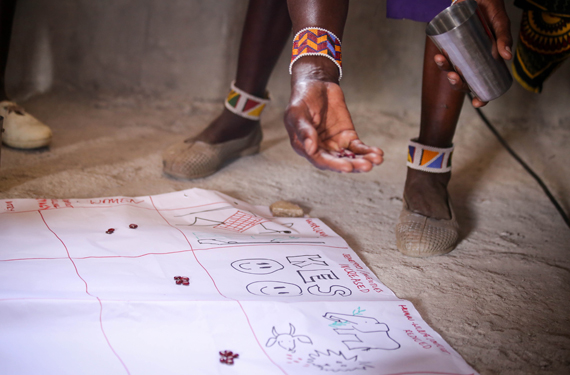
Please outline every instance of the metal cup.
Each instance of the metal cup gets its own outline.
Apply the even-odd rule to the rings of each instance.
[[[477,1],[473,0],[467,0],[448,7],[440,13],[427,25],[426,33],[453,65],[456,71],[462,76],[472,92],[482,101],[487,102],[497,98],[506,92],[511,87],[513,79],[504,61],[498,52],[495,40],[478,9]]]

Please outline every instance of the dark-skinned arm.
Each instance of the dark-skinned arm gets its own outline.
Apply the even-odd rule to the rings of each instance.
[[[365,145],[358,137],[339,84],[339,70],[335,63],[325,57],[305,56],[296,61],[292,69],[291,98],[284,117],[286,127],[290,137],[291,145],[298,154],[308,159],[312,164],[321,169],[342,172],[366,172],[382,162],[382,150]],[[348,0],[287,0],[294,34],[307,27],[319,27],[334,33],[338,38],[342,39],[348,8]],[[333,154],[344,149],[349,150],[356,154],[355,158],[339,158]]]

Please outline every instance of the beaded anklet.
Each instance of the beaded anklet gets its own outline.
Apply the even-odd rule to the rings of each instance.
[[[426,146],[411,140],[408,146],[408,157],[407,166],[413,169],[434,173],[445,173],[451,171],[451,162],[454,146],[447,148],[441,148]]]
[[[265,107],[270,101],[267,94],[267,98],[260,98],[252,95],[236,87],[235,81],[231,83],[231,90],[226,99],[225,103],[225,107],[232,112],[242,117],[252,120],[259,120],[262,113]]]
[[[327,57],[335,63],[339,69],[339,81],[342,77],[342,66],[341,43],[339,38],[331,32],[325,29],[314,27],[310,27],[301,30],[296,34],[293,40],[293,44],[291,62],[289,68],[290,75],[292,72],[292,66],[298,59],[304,56],[320,56]]]

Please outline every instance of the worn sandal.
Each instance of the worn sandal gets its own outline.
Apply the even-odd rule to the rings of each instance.
[[[2,141],[5,145],[16,148],[25,149],[31,149],[48,146],[52,138],[52,133],[50,128],[25,111],[14,102],[4,101],[0,103],[0,116],[4,117],[4,132],[2,137]]]
[[[447,254],[455,248],[459,236],[458,232],[459,228],[451,202],[448,197],[448,206],[452,218],[448,220],[440,220],[428,217],[410,210],[406,197],[404,197],[402,210],[395,230],[398,250],[406,255],[414,257],[426,257]],[[444,173],[451,171],[451,159],[453,148],[438,148],[422,145],[412,140],[408,147],[408,167],[432,173]]]
[[[216,144],[211,144],[191,138],[173,145],[166,149],[163,154],[163,169],[165,173],[173,177],[189,179],[199,178],[208,176],[216,172],[229,162],[240,157],[250,155],[259,152],[262,135],[261,128],[258,124],[250,134],[244,137]],[[230,92],[225,102],[225,107],[236,115],[255,121],[259,120],[262,112],[269,101],[269,98],[258,98],[237,88],[232,81]]]
[[[257,126],[252,133],[245,137],[217,144],[210,144],[192,139],[189,139],[170,146],[163,154],[163,168],[164,172],[172,177],[190,179],[206,177],[216,172],[229,162],[240,157],[254,154],[259,152],[260,145],[262,138],[261,126]]]
[[[411,211],[405,198],[403,199],[403,207],[396,228],[397,247],[400,252],[406,255],[414,257],[427,257],[446,254],[450,252],[455,248],[459,236],[458,231],[459,227],[450,200],[448,202],[451,215],[451,219],[447,220],[440,220],[431,218]]]

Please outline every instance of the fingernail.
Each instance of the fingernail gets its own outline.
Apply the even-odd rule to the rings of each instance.
[[[448,79],[451,84],[455,84],[458,82],[456,80],[449,78]]]
[[[511,48],[508,46],[505,47],[505,48],[507,52],[511,53],[512,54]]]
[[[443,62],[439,61],[436,61],[436,65],[440,67],[442,67],[443,66]]]
[[[304,143],[306,153],[310,153],[312,145],[312,143],[313,143],[311,139],[306,139]]]

